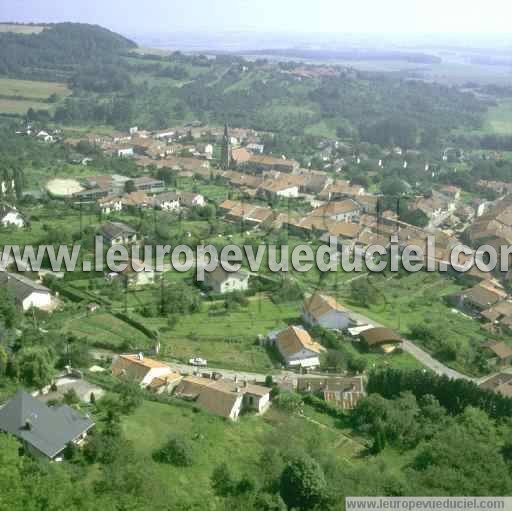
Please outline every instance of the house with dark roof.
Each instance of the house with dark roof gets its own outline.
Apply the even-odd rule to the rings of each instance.
[[[20,389],[12,399],[0,409],[0,431],[10,434],[18,438],[24,445],[27,451],[37,457],[45,457],[52,460],[60,461],[63,451],[69,443],[81,444],[95,423],[88,417],[83,415],[67,405],[50,407]]]
[[[121,222],[107,222],[100,227],[99,234],[104,237],[105,242],[111,244],[112,246],[129,244],[137,242],[137,234],[135,229],[128,225]]]
[[[489,309],[508,297],[507,291],[496,285],[491,282],[483,281],[475,286],[460,292],[454,294],[448,297],[449,301],[455,304],[456,307],[465,312],[478,316],[484,311]]]
[[[377,327],[375,328],[367,329],[360,333],[360,337],[361,341],[366,348],[370,350],[380,350],[387,354],[392,352],[402,344],[402,338],[395,332],[390,329],[382,327]]]
[[[33,307],[42,310],[50,310],[53,304],[53,299],[50,290],[42,285],[30,279],[19,274],[0,271],[0,287],[6,288],[10,294],[14,297],[17,306],[25,312]]]
[[[319,293],[316,293],[306,298],[303,305],[303,318],[308,324],[320,326],[327,329],[338,330],[343,330],[349,327],[352,323],[349,311],[338,303],[335,298]]]
[[[302,393],[309,393],[323,397],[324,400],[344,410],[351,410],[356,406],[360,399],[366,395],[363,376],[356,376],[354,377],[331,377],[321,378],[299,377],[297,380],[297,390]]]
[[[487,356],[488,358],[488,362],[493,365],[502,368],[508,366],[512,363],[512,347],[502,342],[490,341],[483,344],[482,348]]]

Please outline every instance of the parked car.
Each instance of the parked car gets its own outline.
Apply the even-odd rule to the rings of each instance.
[[[202,367],[206,367],[207,365],[207,360],[200,358],[193,358],[189,360],[189,363],[194,366]]]

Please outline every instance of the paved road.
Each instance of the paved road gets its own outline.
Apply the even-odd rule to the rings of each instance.
[[[423,365],[439,375],[444,375],[454,379],[463,379],[473,381],[473,379],[457,371],[452,369],[433,358],[430,354],[419,347],[411,340],[405,339],[402,345],[403,350],[411,355]],[[351,310],[350,315],[353,320],[362,324],[368,324],[377,327],[383,327],[385,326],[359,313],[352,311]]]

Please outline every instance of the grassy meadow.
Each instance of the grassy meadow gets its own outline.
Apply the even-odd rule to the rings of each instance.
[[[71,91],[67,85],[63,83],[39,81],[20,80],[4,78],[0,78],[0,113],[20,115],[26,114],[27,110],[31,108],[35,110],[48,110],[52,108],[54,104],[49,102],[49,98],[55,93],[59,100],[70,95]]]

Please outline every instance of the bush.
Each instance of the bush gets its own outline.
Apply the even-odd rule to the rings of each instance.
[[[194,461],[193,449],[187,440],[182,437],[175,436],[170,439],[163,447],[155,452],[154,455],[155,460],[164,463],[171,464],[175,466],[184,467],[193,465]]]

